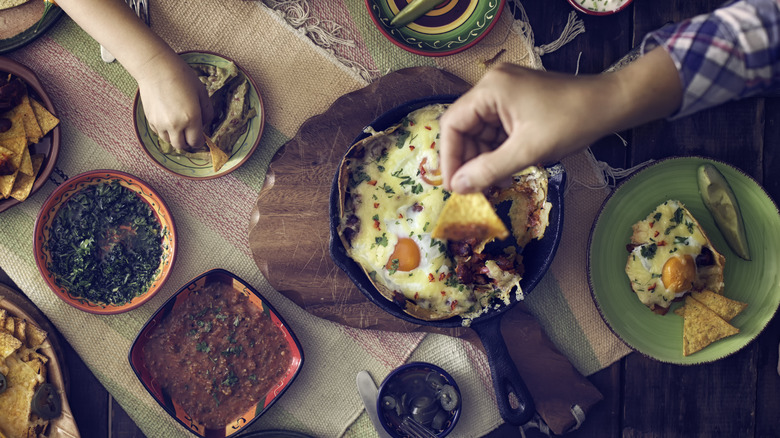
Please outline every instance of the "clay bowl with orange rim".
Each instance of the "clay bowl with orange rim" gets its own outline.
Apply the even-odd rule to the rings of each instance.
[[[116,314],[126,312],[141,306],[157,294],[170,275],[176,258],[177,236],[173,216],[161,197],[145,182],[134,176],[124,172],[113,170],[93,170],[70,178],[57,187],[42,206],[34,226],[34,255],[37,266],[45,282],[56,295],[70,305],[83,311],[95,314]],[[63,280],[52,271],[54,257],[50,250],[54,221],[60,211],[73,197],[88,188],[114,182],[133,192],[151,211],[151,216],[159,225],[160,244],[162,249],[159,264],[153,267],[147,287],[129,300],[121,304],[111,304],[85,298],[70,291]],[[112,248],[119,245],[130,246],[137,241],[135,232],[124,223],[114,227],[106,228],[105,233],[92,239],[102,248]],[[109,252],[99,251],[99,258],[103,259],[111,256]],[[78,224],[78,218],[69,222]],[[98,289],[98,293],[108,293]]]
[[[45,185],[54,169],[58,156],[60,148],[61,130],[59,124],[36,143],[29,146],[30,154],[43,154],[44,158],[29,195],[28,199]],[[31,69],[9,58],[0,56],[0,74],[11,74],[22,79],[27,85],[29,95],[38,101],[50,112],[56,116],[54,105],[37,76]],[[22,202],[10,197],[6,199],[0,199],[0,212],[4,211],[21,203]]]
[[[269,409],[287,390],[301,371],[304,359],[302,347],[286,321],[257,290],[233,273],[222,269],[213,269],[198,276],[183,286],[157,310],[141,330],[131,346],[128,359],[134,372],[149,393],[170,416],[195,435],[201,437],[228,437],[242,432]],[[187,362],[185,367],[176,366],[183,361]]]
[[[232,63],[237,67],[239,78],[246,78],[249,88],[247,93],[248,105],[247,111],[255,110],[255,115],[249,118],[246,129],[237,139],[233,145],[228,160],[218,171],[214,171],[210,158],[165,153],[160,144],[159,138],[150,125],[145,114],[139,91],[136,91],[133,107],[133,120],[137,138],[143,150],[153,163],[162,169],[180,177],[196,180],[204,180],[216,178],[226,175],[238,168],[249,159],[258,146],[264,129],[265,114],[262,97],[254,80],[243,68],[234,61],[222,55],[205,51],[190,51],[179,54],[191,67],[209,67],[224,68]],[[219,109],[215,108],[215,118],[219,113]]]

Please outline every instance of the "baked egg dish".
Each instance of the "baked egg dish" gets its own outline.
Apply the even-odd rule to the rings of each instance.
[[[641,302],[657,313],[665,313],[673,301],[682,297],[689,292],[707,290],[722,294],[724,286],[723,275],[725,257],[717,252],[697,221],[679,200],[668,200],[658,206],[644,219],[633,225],[631,240],[627,248],[630,252],[625,270],[633,290]]]
[[[439,167],[439,119],[449,105],[435,104],[411,112],[400,123],[381,132],[370,131],[370,136],[354,144],[346,154],[339,170],[339,218],[338,233],[347,253],[361,268],[384,297],[399,304],[406,313],[424,320],[438,320],[460,315],[467,319],[478,315],[491,306],[509,302],[512,293],[522,300],[522,291],[519,284],[522,272],[521,258],[514,244],[496,254],[483,253],[479,242],[466,240],[457,242],[434,238],[431,234],[450,193],[443,188]],[[548,175],[545,169],[533,167],[515,176],[513,186],[487,195],[492,205],[508,201],[512,233],[518,243],[542,238],[546,228],[551,205],[547,200]]]

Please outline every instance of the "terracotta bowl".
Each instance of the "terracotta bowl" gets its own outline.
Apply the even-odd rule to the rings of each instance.
[[[239,76],[246,78],[249,84],[249,107],[255,109],[256,115],[249,119],[246,132],[238,138],[234,144],[228,160],[219,171],[215,172],[210,161],[179,156],[162,154],[159,144],[159,139],[150,127],[144,111],[139,92],[136,92],[133,109],[133,120],[137,138],[143,150],[153,163],[162,169],[175,175],[189,179],[198,180],[212,179],[226,175],[236,169],[249,159],[258,146],[264,129],[265,114],[262,97],[256,84],[250,75],[231,59],[215,53],[203,51],[191,51],[178,54],[191,66],[202,65],[222,67],[232,62],[238,67]]]
[[[30,154],[44,154],[44,158],[28,199],[45,185],[55,167],[60,148],[61,130],[59,125],[54,128],[37,143],[29,146]],[[35,72],[11,59],[0,56],[0,72],[11,74],[22,79],[27,85],[29,95],[37,100],[50,112],[56,116],[56,112],[53,104],[43,87]],[[0,199],[0,212],[20,204],[18,200],[9,197],[8,199]]]
[[[34,255],[37,266],[46,283],[57,296],[70,305],[86,312],[97,314],[115,314],[125,312],[141,306],[152,298],[161,288],[169,276],[176,258],[177,237],[173,216],[160,196],[146,183],[132,175],[117,170],[94,170],[77,175],[67,180],[55,189],[42,206],[34,225]],[[52,258],[47,243],[50,237],[51,226],[59,210],[71,197],[86,187],[119,180],[119,184],[135,192],[141,200],[150,207],[161,227],[163,252],[156,276],[148,289],[125,304],[115,305],[93,302],[73,294],[59,284],[55,275],[48,269]]]
[[[265,413],[286,391],[300,372],[304,358],[301,346],[291,329],[278,312],[253,287],[237,276],[225,270],[213,269],[200,275],[185,285],[162,306],[155,313],[145,325],[134,341],[129,354],[130,365],[141,382],[150,394],[169,415],[194,434],[200,437],[227,437],[239,433]],[[166,317],[187,305],[203,288],[216,284],[238,293],[245,296],[249,305],[259,311],[250,322],[257,326],[260,318],[270,318],[271,333],[265,336],[277,336],[289,350],[290,362],[279,377],[274,380],[266,394],[260,394],[257,402],[242,403],[243,408],[235,412],[234,418],[219,428],[206,427],[202,420],[187,413],[179,400],[169,393],[159,381],[152,377],[151,366],[145,355],[145,348],[151,344],[155,335],[166,334]],[[190,324],[195,333],[191,330],[186,335],[202,336],[192,342],[197,344],[195,356],[203,354],[208,365],[226,351],[217,354],[204,346],[211,345],[212,339],[208,337],[213,323],[214,331],[222,330],[215,318],[219,319],[219,313],[212,316],[207,312],[197,314]],[[239,385],[247,377],[238,372],[235,377]],[[177,344],[181,350],[186,351],[188,338],[183,342]],[[235,345],[244,345],[244,339],[235,339]],[[256,336],[251,342],[260,342]],[[240,322],[236,319],[235,326],[239,327]],[[161,359],[164,364],[170,360]],[[220,312],[229,312],[220,308]],[[227,320],[233,319],[226,316]]]

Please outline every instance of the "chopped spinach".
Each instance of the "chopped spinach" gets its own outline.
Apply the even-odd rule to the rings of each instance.
[[[158,274],[160,261],[163,255],[161,227],[150,207],[131,190],[114,181],[86,187],[71,197],[60,209],[52,223],[47,247],[51,255],[48,267],[53,274],[58,285],[65,288],[72,295],[84,298],[92,302],[111,305],[123,305],[147,290]]]

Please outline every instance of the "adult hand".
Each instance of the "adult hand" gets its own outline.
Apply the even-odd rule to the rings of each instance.
[[[154,68],[149,70],[149,74],[139,75],[138,80],[141,100],[146,117],[152,129],[164,140],[178,150],[188,150],[200,148],[204,143],[203,133],[204,127],[210,123],[213,116],[213,110],[204,84],[200,82],[194,70],[187,65],[179,56],[153,62]]]
[[[668,55],[661,49],[656,49],[617,73],[586,76],[576,76],[533,70],[510,64],[502,64],[491,70],[474,87],[455,102],[442,117],[440,161],[444,187],[459,193],[477,192],[509,180],[511,175],[531,165],[550,163],[583,149],[596,140],[609,133],[668,115],[679,106],[681,99],[681,86],[676,68]]]
[[[531,165],[556,161],[567,154],[585,147],[599,135],[587,125],[592,122],[592,113],[597,103],[592,100],[603,98],[589,89],[598,85],[592,78],[583,78],[539,71],[509,64],[502,64],[493,69],[473,88],[454,103],[441,118],[441,169],[445,187],[458,192],[477,192],[507,180],[516,172]]]

